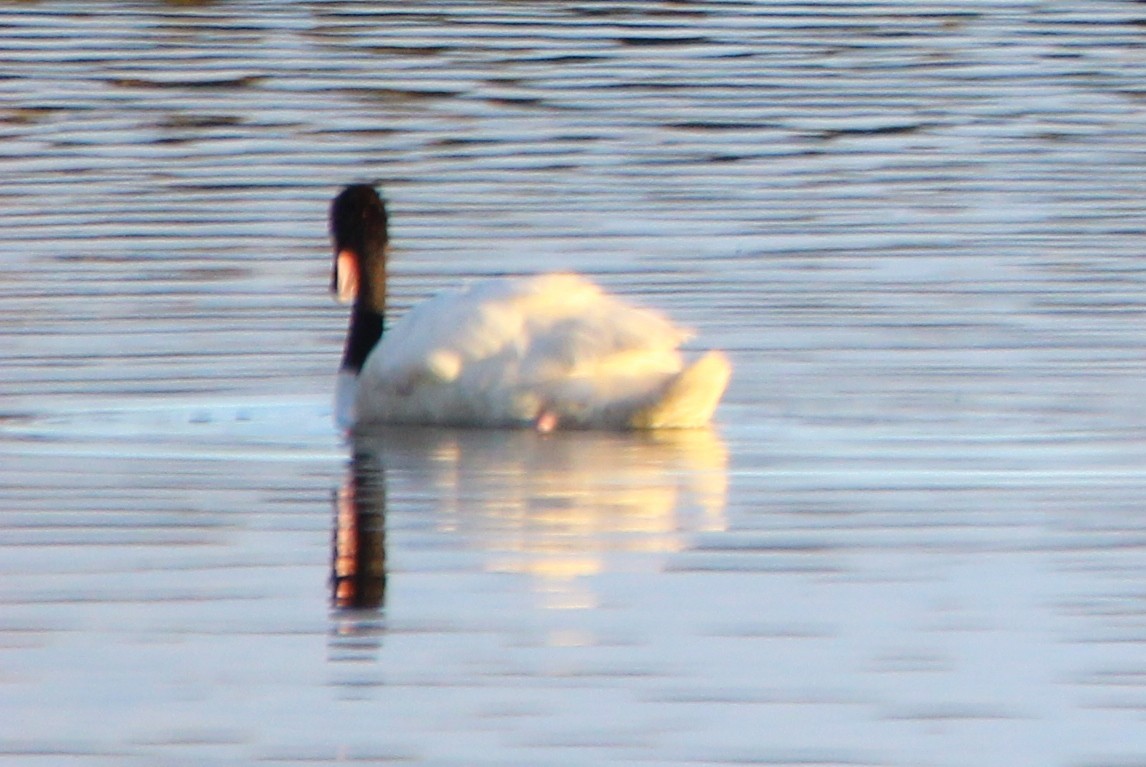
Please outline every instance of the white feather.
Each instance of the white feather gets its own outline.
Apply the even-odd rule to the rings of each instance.
[[[585,278],[567,273],[482,281],[460,292],[439,295],[415,307],[385,332],[360,373],[353,416],[358,424],[376,422],[495,426],[538,424],[543,417],[566,427],[644,428],[698,426],[708,421],[727,383],[729,367],[722,354],[710,353],[698,364],[685,368],[678,346],[690,336],[655,311],[634,307],[606,294]]]

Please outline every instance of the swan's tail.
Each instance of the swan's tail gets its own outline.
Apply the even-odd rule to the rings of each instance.
[[[637,429],[696,428],[708,423],[726,388],[731,372],[731,366],[726,356],[720,351],[709,351],[673,378],[657,401],[634,414],[630,422],[631,427]]]

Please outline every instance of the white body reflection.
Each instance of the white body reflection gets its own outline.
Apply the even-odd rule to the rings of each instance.
[[[530,431],[455,430],[389,427],[356,437],[350,476],[340,495],[340,522],[335,533],[334,604],[338,607],[377,606],[355,600],[352,574],[364,568],[362,553],[344,550],[356,540],[382,541],[379,522],[387,502],[392,513],[405,504],[431,504],[437,529],[463,536],[467,544],[484,550],[486,570],[530,574],[550,607],[590,606],[593,598],[577,580],[604,570],[609,552],[667,553],[681,549],[691,533],[723,529],[727,480],[725,443],[709,429],[635,433],[567,432],[543,435]],[[348,530],[355,520],[366,520],[376,532],[364,536]]]

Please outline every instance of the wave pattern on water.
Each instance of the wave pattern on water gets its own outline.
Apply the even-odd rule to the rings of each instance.
[[[1146,268],[1143,264],[1146,35],[1140,4],[1121,2],[550,2],[246,2],[0,3],[0,729],[0,763],[69,764],[402,761],[442,764],[1130,764],[1146,757],[1138,732],[1146,694],[1141,500],[1146,484]],[[698,329],[701,345],[727,348],[737,370],[715,435],[685,445],[583,435],[554,443],[450,433],[344,446],[325,419],[346,316],[330,303],[326,203],[348,180],[382,181],[394,212],[394,312],[463,278],[575,268]],[[386,609],[339,609],[338,583],[363,585]]]

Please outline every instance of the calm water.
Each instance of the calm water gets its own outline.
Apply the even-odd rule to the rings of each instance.
[[[1146,5],[1128,2],[804,3],[800,2],[2,2],[0,7],[0,765],[272,765],[409,762],[434,765],[903,765],[1127,767],[1146,760]],[[728,349],[737,371],[713,431],[682,435],[532,434],[397,430],[345,445],[330,423],[330,397],[346,314],[329,301],[325,205],[340,183],[381,181],[394,209],[395,310],[473,275],[574,268],[699,330],[696,345]]]

